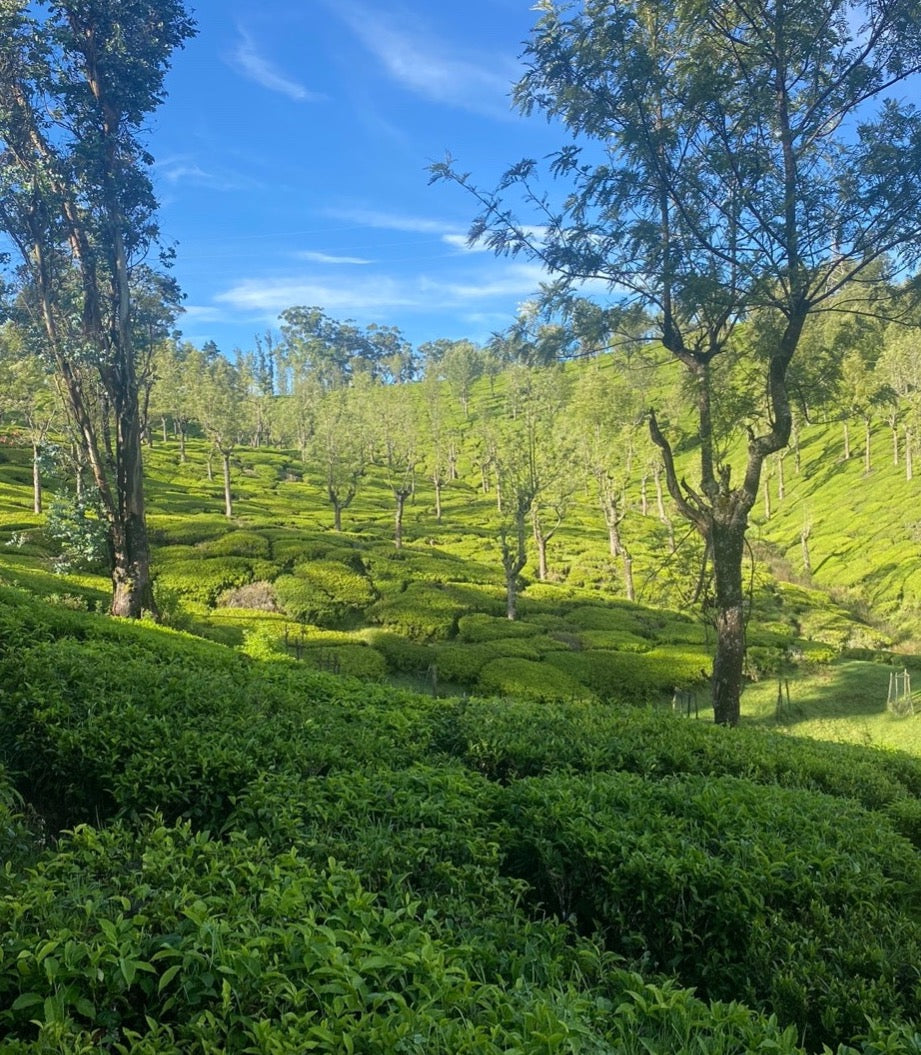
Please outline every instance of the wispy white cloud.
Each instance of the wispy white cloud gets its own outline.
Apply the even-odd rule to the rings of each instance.
[[[345,311],[349,316],[368,313],[411,312],[429,312],[436,303],[442,308],[485,308],[485,302],[501,299],[522,299],[532,295],[546,275],[537,264],[498,263],[459,280],[447,280],[423,275],[396,277],[379,274],[345,278],[329,275],[318,278],[290,275],[243,279],[215,297],[215,301],[229,310],[256,314],[267,319],[294,305],[317,304],[332,312]]]
[[[335,10],[345,21],[367,50],[373,54],[392,78],[414,93],[433,102],[445,104],[494,118],[507,119],[513,116],[509,99],[510,87],[520,73],[519,65],[508,57],[484,53],[458,52],[448,44],[396,15],[369,4],[337,0]]]
[[[374,262],[372,260],[364,258],[351,256],[343,256],[333,255],[315,251],[301,251],[293,254],[299,259],[311,262],[334,265],[368,265]]]
[[[430,234],[445,239],[452,236],[463,237],[462,232],[457,225],[446,221],[410,215],[402,213],[354,207],[356,208],[331,208],[324,210],[327,216],[356,225],[377,229],[399,231],[410,233]]]
[[[230,56],[230,64],[247,78],[267,89],[287,96],[296,102],[317,101],[325,97],[309,90],[300,83],[282,73],[271,60],[261,54],[252,36],[244,29],[238,27],[239,41]]]
[[[204,168],[192,155],[180,154],[162,158],[155,162],[153,169],[156,177],[172,187],[188,184],[219,191],[248,190],[258,189],[259,185],[257,181],[234,172],[222,171],[214,171]]]

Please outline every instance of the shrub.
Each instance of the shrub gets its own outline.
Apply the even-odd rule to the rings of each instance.
[[[528,622],[515,620],[479,612],[475,612],[461,617],[458,621],[458,640],[470,643],[490,642],[500,638],[513,638],[529,637],[541,632],[541,628]]]
[[[364,577],[337,561],[316,561],[298,565],[294,574],[279,576],[275,583],[278,600],[285,612],[295,620],[317,625],[334,627],[348,622],[364,612],[375,598],[370,582]]]
[[[801,791],[759,786],[735,778],[691,777],[657,782],[625,774],[596,774],[589,778],[566,776],[523,781],[510,788],[508,861],[512,874],[531,881],[535,899],[562,918],[573,918],[584,933],[599,933],[611,949],[648,970],[667,973],[712,999],[736,999],[774,1011],[783,1025],[795,1025],[813,1049],[864,1030],[866,1019],[913,1021],[921,1011],[915,964],[921,954],[921,929],[912,906],[919,889],[916,854],[909,844],[854,804]]]
[[[495,694],[547,701],[584,698],[592,695],[586,686],[563,670],[547,664],[521,658],[503,658],[492,660],[484,665],[480,671],[478,681],[479,689],[488,694]]]
[[[346,644],[327,648],[309,648],[304,650],[301,656],[303,663],[313,669],[326,671],[337,674],[371,680],[381,680],[387,675],[387,664],[383,655],[368,646],[356,644]]]
[[[158,575],[158,582],[168,589],[177,591],[184,599],[214,607],[219,596],[226,591],[259,580],[271,579],[275,573],[275,566],[266,561],[240,557],[207,557],[162,562]]]
[[[460,618],[472,609],[497,608],[502,604],[494,599],[493,592],[467,585],[420,582],[410,583],[403,591],[385,594],[369,611],[370,617],[383,626],[416,640],[441,640],[454,636]]]
[[[417,673],[426,671],[433,661],[433,653],[431,647],[408,639],[397,633],[371,629],[362,632],[362,637],[371,647],[384,656],[389,670],[394,673]]]
[[[233,530],[214,539],[201,542],[198,547],[205,556],[211,557],[228,556],[251,557],[269,560],[271,553],[271,547],[269,541],[263,535],[251,530]]]

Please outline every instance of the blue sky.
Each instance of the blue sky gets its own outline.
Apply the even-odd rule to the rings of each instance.
[[[167,81],[168,99],[151,118],[149,135],[164,240],[176,246],[175,275],[186,295],[182,335],[198,345],[212,338],[225,353],[254,347],[254,335],[277,329],[277,312],[294,305],[318,305],[333,319],[398,326],[414,345],[439,337],[483,339],[511,324],[517,307],[535,292],[541,277],[535,265],[466,248],[465,237],[476,203],[456,185],[428,185],[427,166],[449,152],[487,187],[514,161],[551,152],[563,136],[539,117],[524,119],[512,110],[508,92],[521,72],[518,56],[538,15],[525,0],[201,0],[192,4],[199,35],[177,54]]]

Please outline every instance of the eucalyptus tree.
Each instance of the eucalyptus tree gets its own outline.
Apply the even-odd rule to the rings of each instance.
[[[611,300],[642,307],[651,321],[649,336],[661,342],[689,374],[689,400],[697,421],[698,481],[692,484],[676,462],[675,448],[652,407],[649,414],[650,435],[661,452],[671,499],[704,540],[713,560],[716,645],[711,683],[716,722],[737,724],[745,648],[743,562],[749,514],[757,498],[764,461],[788,444],[793,420],[787,378],[807,319],[817,311],[842,308],[845,293],[887,260],[896,271],[915,266],[921,241],[921,111],[895,98],[905,80],[921,71],[921,9],[916,0],[684,0],[588,0],[575,6],[539,0],[541,16],[525,49],[526,72],[514,91],[519,108],[561,122],[570,138],[553,157],[549,169],[563,193],[541,187],[539,163],[525,159],[507,172],[495,191],[484,191],[449,161],[434,167],[433,178],[452,179],[474,193],[481,207],[470,234],[500,253],[523,254],[544,264],[551,280],[545,301],[564,311],[589,283],[606,287]],[[714,373],[717,362],[748,369],[753,355],[736,337],[737,325],[756,312],[772,317],[771,338],[758,352],[763,396],[754,414],[737,424],[744,453],[738,465],[719,450],[713,415]]]
[[[27,293],[24,302],[44,332],[44,352],[54,365],[91,468],[105,517],[113,592],[111,613],[133,617],[154,608],[143,489],[138,363],[131,272],[157,243],[156,202],[148,172],[151,159],[142,142],[145,123],[164,97],[164,79],[172,54],[193,32],[193,24],[179,0],[5,0],[0,7],[0,229],[15,249],[21,264],[18,279]],[[88,372],[102,390],[114,423],[111,447],[100,435],[85,383]]]

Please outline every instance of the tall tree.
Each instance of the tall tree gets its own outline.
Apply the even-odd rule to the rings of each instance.
[[[712,680],[715,721],[737,724],[745,647],[743,563],[748,516],[757,498],[764,459],[788,445],[792,424],[787,375],[807,319],[816,311],[842,307],[842,295],[887,259],[902,270],[916,264],[921,244],[921,112],[887,94],[921,69],[921,9],[915,0],[626,0],[588,0],[576,6],[540,0],[541,17],[526,48],[527,71],[515,91],[523,112],[541,111],[562,123],[573,138],[552,159],[551,173],[566,186],[561,202],[537,184],[538,163],[526,159],[507,172],[494,193],[481,190],[449,161],[434,168],[433,177],[454,180],[474,192],[482,208],[470,232],[500,253],[522,253],[543,263],[554,279],[546,300],[565,311],[588,281],[606,283],[613,298],[644,309],[652,322],[650,333],[686,368],[697,427],[698,483],[689,484],[678,468],[670,439],[652,410],[649,430],[662,455],[669,492],[679,511],[702,536],[713,560],[717,639]],[[740,434],[744,453],[737,475],[714,427],[714,373],[719,363],[745,370],[760,363],[762,401]],[[735,328],[755,311],[771,317],[770,338],[752,357]],[[519,203],[529,212],[526,221],[515,217]]]
[[[148,116],[164,98],[163,81],[173,52],[193,33],[193,24],[179,0],[53,0],[47,3],[6,0],[0,7],[0,227],[19,251],[24,301],[44,331],[46,353],[55,365],[92,471],[105,515],[113,592],[111,613],[132,618],[154,608],[143,490],[139,380],[131,272],[157,241],[156,204],[147,170],[151,160],[140,139]],[[105,443],[89,405],[83,376],[89,366],[103,391],[113,425],[111,446]]]
[[[193,377],[196,400],[196,417],[206,434],[221,457],[225,516],[231,519],[233,515],[233,502],[231,480],[231,458],[248,424],[245,387],[239,370],[215,349],[212,353],[200,352],[190,355],[187,362]]]

